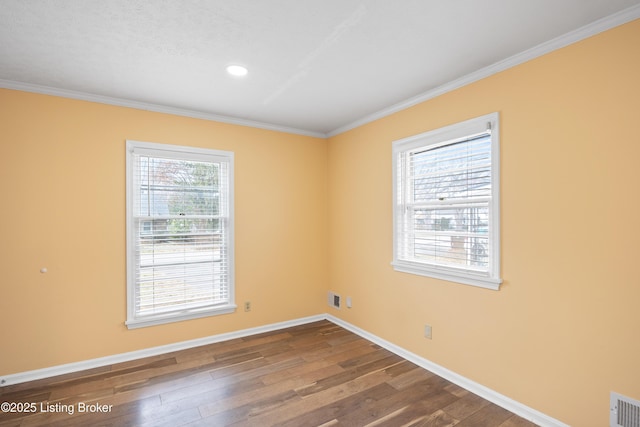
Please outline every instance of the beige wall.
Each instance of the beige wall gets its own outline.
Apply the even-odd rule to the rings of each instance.
[[[329,142],[330,254],[330,287],[340,295],[353,297],[353,308],[330,311],[334,315],[492,389],[573,426],[608,426],[610,390],[640,399],[640,280],[639,276],[640,208],[640,21],[635,21],[333,138]],[[396,272],[392,269],[391,141],[498,110],[501,120],[502,289],[493,291]],[[422,338],[425,323],[433,325],[433,341]]]
[[[326,140],[0,89],[0,346],[0,376],[124,352],[328,312],[537,410],[574,426],[607,426],[609,390],[640,399],[640,281],[638,277],[640,142],[637,126],[640,116],[640,21],[635,21],[349,132]],[[125,138],[214,148],[236,152],[236,302],[251,300],[253,311],[133,330],[125,329]],[[494,111],[501,114],[502,272],[504,283],[498,292],[395,272],[389,264],[392,258],[391,141]],[[330,310],[325,302],[327,289],[353,298],[353,309]],[[424,323],[433,325],[433,341],[422,338]]]
[[[327,148],[325,140],[99,104],[0,89],[0,326],[0,375],[26,371],[110,355],[324,313],[327,282]],[[236,291],[237,313],[133,330],[124,327],[126,315],[125,177],[125,139],[229,150],[235,152]],[[252,312],[244,313],[242,302],[252,301]],[[39,273],[41,267],[49,268],[46,274]]]

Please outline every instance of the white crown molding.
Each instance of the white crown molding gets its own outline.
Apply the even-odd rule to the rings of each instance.
[[[582,40],[631,21],[640,18],[640,3],[598,20],[558,37],[476,71],[371,114],[326,133],[288,127],[192,110],[176,108],[162,105],[92,94],[78,91],[73,91],[9,80],[0,79],[0,88],[12,89],[118,106],[188,117],[281,132],[321,138],[329,138],[406,109],[472,83]]]
[[[317,315],[226,333],[125,353],[19,373],[6,375],[0,378],[0,389],[5,386],[57,376],[71,373],[163,354],[195,347],[239,338],[305,324],[322,320],[327,320],[346,329],[443,378],[464,388],[469,391],[542,427],[569,427],[568,425],[488,388],[377,336],[359,328],[330,314],[326,313]]]
[[[416,105],[490,76],[582,40],[631,21],[640,18],[640,4],[638,4],[606,17],[600,19],[582,27],[505,59],[432,89],[357,120],[327,133],[327,137],[332,137],[363,125],[385,117]]]
[[[84,92],[68,90],[10,80],[0,79],[0,88],[16,90],[92,102],[110,105],[168,114],[237,125],[292,134],[322,138],[327,138],[325,133],[311,131],[238,118],[192,110],[177,108],[163,105],[130,100],[93,94]]]

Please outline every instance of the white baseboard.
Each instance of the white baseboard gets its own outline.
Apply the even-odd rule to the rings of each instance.
[[[7,375],[0,377],[0,387],[57,376],[118,363],[126,362],[143,358],[210,344],[291,327],[326,319],[326,315],[317,315],[308,317],[282,322],[226,333],[144,349],[125,353],[45,368]]]
[[[566,424],[518,402],[484,386],[404,349],[394,344],[327,313],[326,319],[378,345],[455,384],[469,391],[542,427],[571,427]]]
[[[61,375],[162,354],[253,335],[305,324],[322,320],[328,320],[436,374],[495,404],[512,412],[542,427],[569,427],[568,425],[546,415],[445,368],[379,337],[361,329],[330,314],[321,314],[262,326],[191,340],[125,353],[19,373],[6,375],[0,378],[0,387]]]

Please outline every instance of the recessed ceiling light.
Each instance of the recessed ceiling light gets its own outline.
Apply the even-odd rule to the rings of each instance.
[[[227,72],[230,74],[234,76],[243,76],[247,75],[248,71],[249,70],[245,67],[240,65],[230,65],[226,67]]]

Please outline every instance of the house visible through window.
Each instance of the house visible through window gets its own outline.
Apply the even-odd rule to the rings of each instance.
[[[392,263],[396,270],[494,289],[498,289],[501,280],[499,276],[499,167],[498,114],[495,113],[394,142],[393,147],[394,169],[394,259]]]
[[[127,194],[128,312],[127,327],[132,328],[231,312],[235,309],[233,271],[233,153],[228,152],[132,141],[127,141]]]

